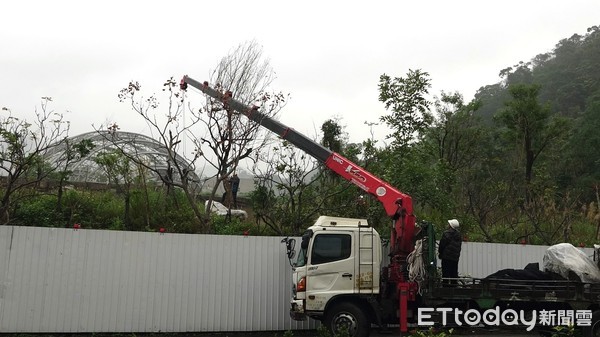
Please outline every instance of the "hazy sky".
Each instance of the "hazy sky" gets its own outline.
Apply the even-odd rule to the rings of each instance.
[[[377,87],[379,76],[384,73],[394,77],[403,76],[411,69],[420,69],[429,73],[433,84],[432,95],[443,91],[460,91],[468,101],[481,86],[498,82],[499,71],[520,61],[527,61],[538,54],[551,51],[559,40],[577,33],[583,35],[588,27],[600,24],[600,0],[587,0],[423,1],[234,1],[100,1],[2,1],[0,16],[0,106],[9,108],[17,116],[30,117],[44,95],[54,98],[51,107],[71,121],[71,135],[93,130],[91,126],[114,120],[126,131],[147,133],[148,129],[127,104],[118,102],[117,93],[131,80],[139,81],[148,94],[160,91],[164,80],[172,76],[178,80],[186,74],[200,81],[207,80],[209,73],[232,48],[245,41],[254,40],[262,46],[278,76],[272,88],[291,94],[291,99],[280,115],[280,121],[310,136],[314,135],[324,120],[340,115],[353,142],[370,137],[365,121],[375,122],[385,111],[378,99]]]

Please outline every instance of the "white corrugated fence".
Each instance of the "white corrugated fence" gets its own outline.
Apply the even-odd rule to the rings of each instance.
[[[290,320],[288,313],[291,290],[291,269],[280,237],[256,237],[201,235],[51,228],[2,226],[0,230],[0,333],[73,332],[154,332],[261,331],[316,328],[315,321],[297,322]],[[482,278],[502,268],[522,268],[529,262],[541,262],[545,247],[537,246],[465,243],[459,269],[461,274]]]
[[[0,332],[135,332],[248,331],[302,329],[316,326],[314,322],[300,323],[290,320],[288,311],[291,294],[291,270],[280,237],[259,237],[196,235],[29,227],[0,227]]]
[[[516,244],[484,243],[474,242],[464,242],[459,263],[459,275],[479,278],[483,278],[499,270],[512,268],[517,269],[522,269],[529,263],[539,263],[540,268],[543,268],[543,257],[548,246]],[[593,257],[593,248],[580,248],[588,256]]]

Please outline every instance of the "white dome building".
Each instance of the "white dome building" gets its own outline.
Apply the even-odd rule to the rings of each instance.
[[[169,168],[174,166],[169,164],[168,149],[161,143],[152,138],[141,134],[126,132],[93,131],[75,136],[59,142],[45,155],[44,159],[49,162],[58,164],[60,161],[64,161],[67,144],[76,144],[88,138],[95,146],[86,157],[69,165],[69,170],[73,172],[69,176],[69,182],[89,183],[109,183],[107,175],[94,160],[102,153],[110,153],[118,148],[122,149],[130,156],[136,158],[152,169],[147,171],[147,180],[152,182],[161,183],[165,180],[173,179],[180,183],[180,176],[175,173],[169,174]],[[200,180],[193,167],[186,159],[178,154],[175,154],[175,160],[180,167],[189,169],[188,178],[193,189],[199,188]]]

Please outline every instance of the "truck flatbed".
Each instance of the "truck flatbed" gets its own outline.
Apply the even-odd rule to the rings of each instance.
[[[519,304],[529,306],[535,303],[555,303],[566,304],[573,309],[585,309],[596,304],[600,304],[600,284],[582,282],[566,280],[524,280],[481,278],[461,278],[456,280],[457,284],[449,285],[443,285],[437,282],[427,289],[423,289],[422,299],[424,303],[441,305],[446,302],[474,301],[482,309],[490,308],[500,303],[512,303],[514,307]]]

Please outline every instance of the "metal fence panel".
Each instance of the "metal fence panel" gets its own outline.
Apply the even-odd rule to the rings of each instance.
[[[159,332],[216,331],[260,331],[316,328],[315,322],[296,322],[289,319],[288,308],[291,292],[291,270],[280,238],[173,234],[73,229],[0,226],[0,333],[17,332]]]
[[[487,243],[470,242],[464,242],[459,263],[459,275],[480,278],[485,277],[499,270],[506,269],[523,269],[529,263],[539,263],[540,269],[543,269],[543,257],[548,246],[513,244]],[[588,256],[593,257],[593,248],[581,248]]]

